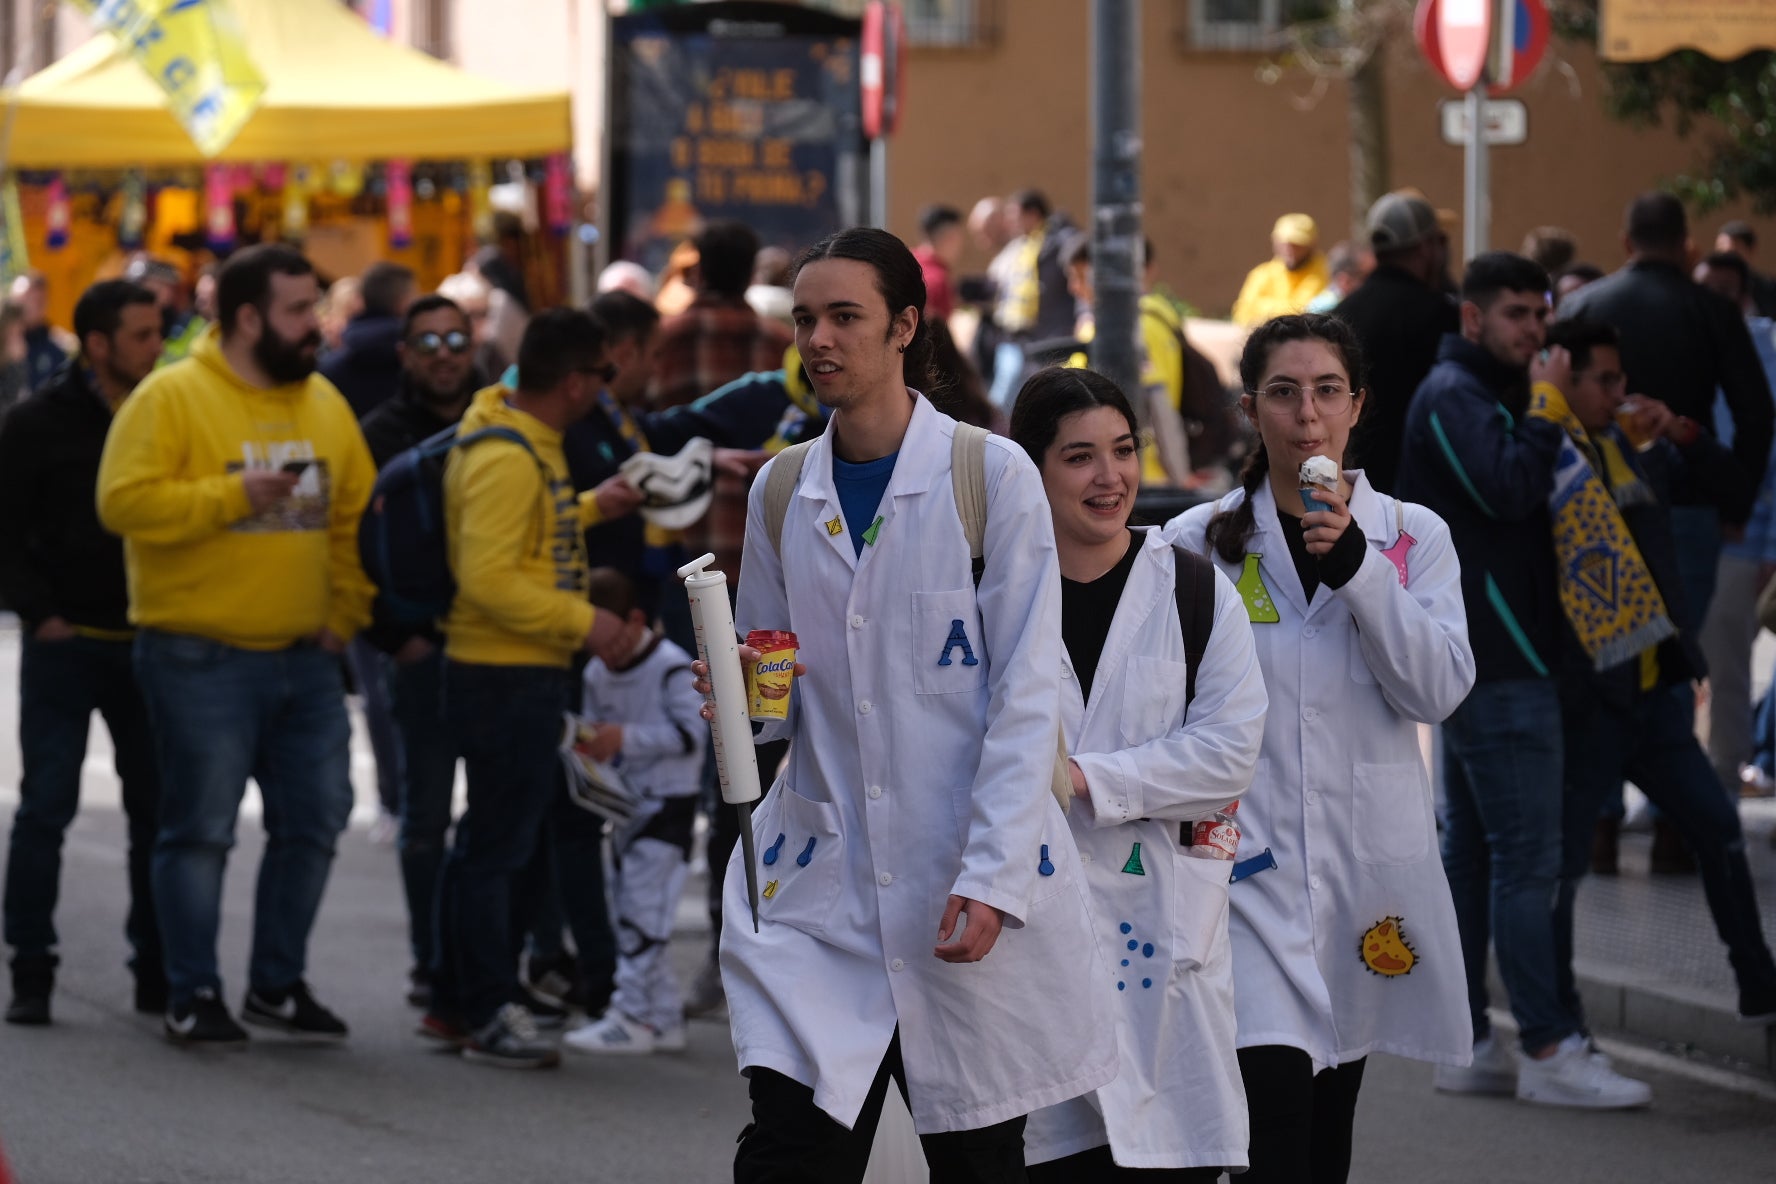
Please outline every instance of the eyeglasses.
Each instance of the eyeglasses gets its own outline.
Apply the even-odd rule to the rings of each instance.
[[[600,366],[590,367],[578,367],[575,372],[599,378],[601,382],[607,385],[615,379],[619,372],[619,367],[611,363],[607,363]]]
[[[1305,389],[1294,383],[1278,382],[1248,393],[1257,397],[1261,407],[1276,413],[1286,413],[1301,408]],[[1349,407],[1352,399],[1352,390],[1342,382],[1328,381],[1316,384],[1310,388],[1318,413],[1331,415],[1340,413]]]
[[[446,349],[451,353],[460,355],[468,351],[472,346],[469,336],[457,330],[444,334],[429,332],[418,335],[409,343],[410,347],[423,356],[433,356]]]

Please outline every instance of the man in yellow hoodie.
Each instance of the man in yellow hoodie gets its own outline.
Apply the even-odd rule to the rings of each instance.
[[[313,997],[303,980],[309,935],[326,883],[335,843],[350,815],[349,736],[339,661],[346,641],[368,620],[371,591],[359,564],[355,533],[375,476],[370,456],[347,402],[316,370],[318,285],[311,264],[292,249],[267,245],[244,250],[229,260],[218,278],[218,325],[196,341],[189,358],[155,371],[122,406],[107,438],[96,485],[102,524],[124,539],[136,668],[155,735],[164,787],[152,874],[169,986],[165,1033],[175,1043],[240,1044],[247,1036],[223,1003],[216,948],[224,868],[247,779],[260,785],[268,840],[260,871],[243,1020],[308,1039],[344,1039],[347,1026]]]
[[[1331,280],[1326,256],[1318,249],[1317,226],[1310,216],[1298,212],[1279,217],[1272,230],[1273,258],[1257,266],[1248,274],[1231,312],[1231,320],[1244,327],[1253,328],[1275,317],[1302,312],[1311,300],[1325,290]]]
[[[444,485],[448,555],[459,590],[446,622],[446,718],[464,761],[469,799],[443,877],[432,1001],[420,1034],[460,1046],[468,1060],[515,1068],[547,1067],[559,1063],[555,1046],[540,1037],[520,995],[512,920],[515,882],[538,848],[561,772],[557,752],[572,689],[570,668],[577,651],[593,649],[622,628],[623,621],[595,611],[587,598],[586,528],[635,510],[641,496],[619,476],[576,496],[561,442],[566,427],[587,415],[614,374],[601,325],[582,310],[551,309],[531,318],[519,349],[517,390],[496,385],[477,394],[458,429],[465,435],[490,427],[510,428],[526,442],[489,438],[451,453]]]

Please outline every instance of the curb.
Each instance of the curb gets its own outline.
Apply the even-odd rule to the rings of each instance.
[[[1576,961],[1573,968],[1588,1020],[1600,1029],[1685,1047],[1730,1060],[1747,1070],[1768,1077],[1776,1077],[1776,1025],[1745,1025],[1738,1021],[1735,999],[1725,994],[1667,982],[1606,965]]]

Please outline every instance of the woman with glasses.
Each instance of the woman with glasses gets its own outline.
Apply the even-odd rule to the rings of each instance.
[[[1341,1182],[1348,1176],[1355,1105],[1367,1055],[1374,1050],[1441,1064],[1465,1064],[1472,1051],[1463,959],[1449,890],[1437,852],[1430,786],[1419,744],[1418,723],[1438,723],[1462,701],[1474,680],[1455,554],[1446,525],[1427,509],[1378,494],[1348,461],[1348,441],[1365,408],[1362,363],[1354,333],[1331,316],[1277,317],[1255,331],[1241,356],[1242,408],[1260,437],[1238,488],[1216,504],[1194,507],[1166,528],[1182,546],[1209,555],[1241,592],[1270,701],[1258,770],[1237,814],[1243,833],[1229,891],[1239,1054],[1251,1124],[1249,1184],[1283,1181]],[[1335,486],[1304,490],[1303,465],[1327,457]]]
[[[1120,1065],[1117,1078],[1094,1093],[1032,1113],[1025,1131],[1025,1153],[1031,1184],[1099,1184],[1113,1180],[1215,1181],[1224,1168],[1245,1165],[1246,1107],[1234,1048],[1235,1020],[1227,906],[1232,835],[1209,835],[1249,784],[1263,733],[1266,697],[1242,603],[1232,584],[1197,554],[1177,550],[1159,531],[1127,526],[1141,471],[1137,417],[1117,385],[1091,370],[1051,368],[1033,375],[1016,398],[1011,435],[1038,466],[1053,519],[1061,580],[1062,724],[1074,795],[1068,818],[1092,895],[1094,929],[1110,956],[1116,995]]]

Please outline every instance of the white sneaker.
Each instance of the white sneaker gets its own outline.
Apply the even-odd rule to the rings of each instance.
[[[1438,1065],[1435,1071],[1434,1084],[1438,1091],[1450,1093],[1509,1096],[1516,1091],[1518,1080],[1517,1056],[1508,1044],[1498,1040],[1490,1034],[1474,1044],[1472,1064],[1465,1067]]]
[[[681,1022],[669,1028],[654,1032],[654,1051],[677,1053],[687,1051],[687,1026]]]
[[[656,1040],[652,1028],[631,1019],[612,1008],[603,1017],[569,1033],[563,1039],[563,1044],[573,1051],[595,1055],[647,1055],[656,1051]]]
[[[1622,1109],[1648,1106],[1652,1099],[1650,1086],[1617,1073],[1605,1056],[1595,1053],[1582,1035],[1575,1034],[1563,1040],[1552,1055],[1545,1059],[1523,1058],[1519,1068],[1516,1095],[1519,1100],[1545,1105],[1592,1109]]]

